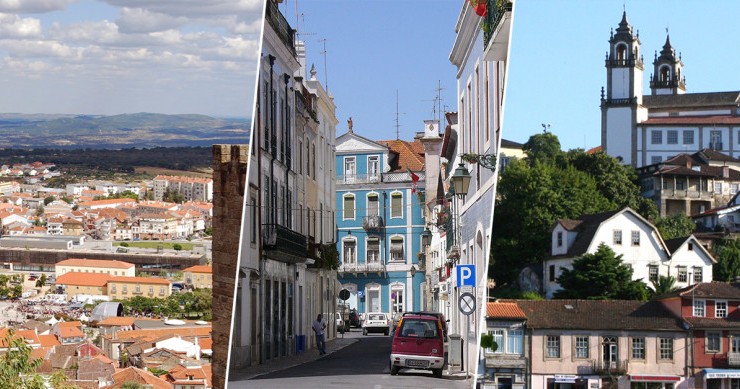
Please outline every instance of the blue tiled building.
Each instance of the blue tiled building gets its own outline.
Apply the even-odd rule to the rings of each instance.
[[[348,304],[362,313],[373,312],[384,312],[388,313],[418,310],[422,307],[425,277],[424,272],[420,267],[421,235],[425,228],[425,221],[420,204],[424,189],[424,157],[423,148],[420,141],[408,142],[399,140],[385,141],[373,141],[354,133],[350,124],[349,131],[336,139],[337,250],[340,256],[338,278],[343,287],[349,290],[351,294]]]

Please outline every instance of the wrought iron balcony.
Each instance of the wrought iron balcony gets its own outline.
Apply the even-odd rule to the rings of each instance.
[[[642,59],[628,58],[630,59],[606,59],[606,65],[612,67],[630,67],[635,66],[640,69],[644,69],[644,65]]]
[[[650,88],[672,88],[676,87],[685,88],[685,81],[681,79],[676,79],[675,78],[668,80],[660,80],[654,79],[650,81]]]
[[[360,273],[385,273],[386,269],[385,263],[381,259],[376,261],[359,263],[355,262],[341,264],[338,269],[338,273],[349,273],[353,274]]]
[[[486,60],[504,60],[508,49],[508,45],[510,25],[512,6],[512,2],[505,0],[486,0],[486,15],[483,19],[482,23],[484,48],[487,52],[491,52],[491,55],[486,54]],[[488,50],[493,46],[499,46],[499,50]],[[504,23],[501,21],[509,21]]]
[[[285,45],[291,52],[294,57],[296,53],[294,40],[296,31],[291,27],[280,11],[277,5],[274,1],[267,1],[266,15],[266,19],[275,32]]]
[[[303,235],[279,224],[263,224],[263,247],[268,257],[286,262],[293,263],[302,261],[306,259],[307,247],[307,238]]]
[[[339,185],[344,184],[361,184],[387,182],[392,183],[412,182],[411,175],[407,172],[393,172],[389,173],[359,174],[349,174],[337,176],[337,181],[335,182]],[[423,172],[414,173],[419,177],[419,181],[424,181],[425,177],[425,173]]]
[[[381,230],[384,226],[382,217],[376,215],[374,216],[364,216],[362,220],[362,225],[364,230],[368,231]]]
[[[618,360],[614,361],[602,360],[592,360],[592,365],[593,373],[599,375],[604,376],[623,375],[627,374],[628,368],[628,360]]]

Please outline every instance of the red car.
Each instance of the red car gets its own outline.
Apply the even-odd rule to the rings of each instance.
[[[396,375],[401,368],[422,369],[431,370],[435,377],[441,378],[444,364],[444,334],[438,318],[427,315],[405,315],[394,334],[390,359],[390,375]]]

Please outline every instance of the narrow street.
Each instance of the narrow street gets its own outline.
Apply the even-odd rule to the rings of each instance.
[[[472,379],[466,380],[464,375],[450,376],[446,374],[440,379],[433,377],[431,371],[417,370],[403,370],[396,376],[390,376],[389,361],[391,346],[391,337],[380,334],[371,334],[364,337],[358,328],[346,333],[345,337],[357,338],[358,341],[342,349],[311,362],[263,375],[247,381],[229,382],[229,389],[252,388],[375,388],[380,389],[403,388],[422,388],[426,389],[447,388],[467,389],[472,385]]]

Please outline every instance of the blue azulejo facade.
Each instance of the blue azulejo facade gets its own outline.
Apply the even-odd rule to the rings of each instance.
[[[350,291],[349,306],[361,313],[376,312],[392,313],[419,310],[422,306],[425,277],[424,272],[420,267],[421,235],[425,228],[420,199],[423,194],[423,154],[419,154],[420,146],[412,142],[398,141],[373,141],[353,133],[351,129],[336,139],[337,186],[337,247],[339,258],[338,278],[343,287]]]

